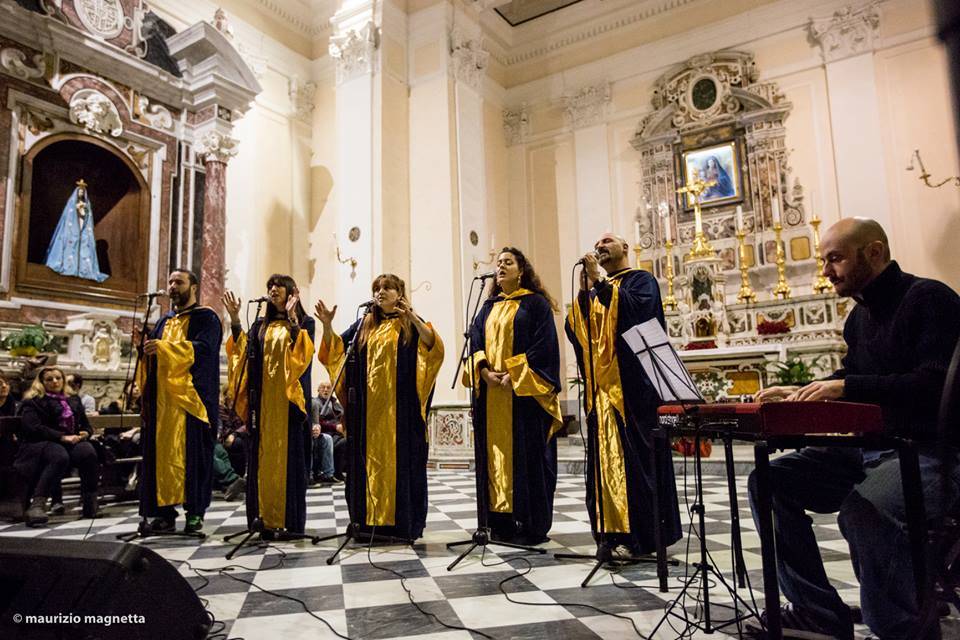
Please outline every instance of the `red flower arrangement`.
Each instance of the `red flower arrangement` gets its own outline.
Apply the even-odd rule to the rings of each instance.
[[[764,320],[757,324],[757,332],[761,335],[772,335],[788,333],[790,332],[790,327],[786,320],[776,321],[772,321]]]
[[[708,340],[706,341],[702,341],[692,342],[687,344],[683,346],[682,350],[693,350],[710,349],[717,348],[717,343],[713,340]]]

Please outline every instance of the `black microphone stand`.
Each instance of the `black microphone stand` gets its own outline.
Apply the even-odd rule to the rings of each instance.
[[[546,553],[545,549],[491,539],[488,517],[489,506],[486,427],[480,428],[474,423],[474,440],[476,476],[477,510],[477,528],[469,540],[454,542],[446,544],[448,549],[465,545],[471,545],[446,568],[450,571],[477,547],[485,547],[490,544],[538,553]],[[474,353],[472,341],[472,327],[478,313],[483,293],[483,277],[474,277],[468,295],[465,320],[464,342],[451,387],[455,389],[459,377],[460,369],[467,357],[468,349],[470,354]],[[467,368],[470,385],[469,393],[472,419],[477,416],[477,397],[478,381],[474,379],[474,369],[472,362]],[[470,306],[473,296],[474,285],[478,280],[482,283],[471,313]]]
[[[643,563],[657,563],[656,559],[650,558],[627,556],[614,557],[613,546],[608,543],[605,528],[603,499],[604,495],[603,472],[600,462],[599,439],[599,417],[597,409],[597,385],[592,338],[592,299],[587,292],[580,291],[574,298],[574,305],[581,305],[581,294],[586,299],[586,312],[581,308],[581,314],[585,319],[587,338],[587,357],[584,363],[584,374],[590,382],[589,403],[590,410],[586,412],[588,460],[592,451],[592,472],[594,479],[595,519],[597,523],[597,550],[595,555],[563,553],[554,554],[554,559],[578,559],[595,560],[595,565],[581,583],[581,587],[587,587],[590,581],[600,568],[610,564],[619,566]],[[590,422],[593,415],[594,421]]]
[[[155,531],[145,515],[141,520],[136,531],[116,535],[116,539],[128,542],[136,538],[159,537],[182,537],[198,539],[206,539],[206,534],[201,531],[192,532],[180,531]],[[144,348],[147,332],[147,327],[154,299],[163,294],[159,292],[146,293],[147,303],[140,329],[139,342],[137,349],[137,363],[135,367],[146,366],[152,369],[156,369],[156,360],[148,360],[144,358]],[[150,403],[148,402],[146,390],[144,388],[141,392],[141,424],[146,424],[150,417]],[[141,438],[141,450],[144,442]],[[139,475],[143,478],[142,469]],[[157,425],[154,421],[154,430]],[[142,460],[141,465],[146,464]],[[141,491],[145,490],[141,485]]]
[[[362,505],[369,490],[365,470],[365,455],[361,455],[366,438],[366,428],[358,402],[358,388],[361,381],[357,355],[357,345],[362,326],[362,321],[354,333],[346,350],[343,362],[332,384],[334,390],[349,367],[351,373],[346,377],[347,393],[347,401],[344,407],[344,413],[347,453],[349,469],[346,480],[346,492],[351,520],[344,532],[323,537],[316,537],[311,541],[315,545],[320,542],[344,537],[343,541],[326,561],[327,565],[332,565],[336,558],[350,541],[379,542],[391,542],[399,540],[406,544],[413,544],[413,540],[398,539],[391,536],[362,532],[361,523],[354,520],[361,511]],[[320,410],[323,415],[334,398],[332,392]],[[361,494],[359,483],[361,477],[365,478]],[[360,308],[367,307],[364,316],[371,311],[369,305],[361,305]]]
[[[265,527],[261,518],[255,518],[248,529],[225,536],[224,541],[229,542],[240,535],[245,537],[226,554],[226,559],[230,559],[256,535],[261,540],[280,540],[285,541],[306,539],[316,541],[317,537],[304,533],[287,531],[286,529],[273,529]],[[264,297],[253,301],[257,303],[254,321],[250,325],[247,336],[245,356],[237,383],[238,387],[245,371],[249,371],[254,369],[253,363],[256,358],[256,352],[252,347],[254,339],[259,341],[260,337],[257,333],[257,322],[260,318]],[[259,447],[259,414],[262,383],[250,384],[248,379],[247,387],[249,414],[248,429],[251,436],[255,436]],[[247,468],[244,475],[248,480],[247,491],[253,491],[258,488],[250,485],[249,480],[250,476],[249,471],[251,455],[256,455],[257,451],[247,450]],[[234,407],[236,403],[236,390],[235,388]]]

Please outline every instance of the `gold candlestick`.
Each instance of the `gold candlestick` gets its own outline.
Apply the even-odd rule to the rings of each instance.
[[[667,294],[662,303],[664,310],[668,311],[676,309],[678,305],[677,301],[674,295],[674,287],[673,256],[672,252],[673,244],[670,240],[665,241],[666,255],[666,267],[667,289]]]
[[[778,277],[778,281],[776,286],[773,291],[774,297],[786,300],[790,298],[791,291],[786,281],[785,270],[785,252],[782,243],[781,236],[782,226],[780,222],[776,222],[773,227],[775,232],[776,252],[776,262]]]
[[[705,181],[699,178],[698,170],[691,170],[691,179],[686,186],[676,190],[678,194],[692,196],[695,218],[695,237],[692,247],[686,257],[690,259],[715,257],[716,252],[703,233],[702,216],[699,197],[707,188],[717,184],[715,180]]]
[[[740,229],[736,234],[738,241],[739,257],[741,280],[741,286],[736,300],[741,303],[751,303],[756,302],[756,295],[751,286],[748,273],[748,268],[746,264],[746,251],[744,239],[746,234]]]
[[[824,265],[824,261],[821,254],[819,231],[818,231],[821,221],[816,215],[809,221],[813,229],[814,244],[815,256],[817,268],[817,274],[813,284],[813,291],[817,294],[821,294],[833,291],[833,284],[823,275]]]

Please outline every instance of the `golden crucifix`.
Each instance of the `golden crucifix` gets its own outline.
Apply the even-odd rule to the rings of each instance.
[[[691,197],[693,203],[695,218],[695,238],[687,259],[715,257],[716,252],[704,235],[703,231],[702,216],[700,205],[700,195],[708,188],[717,184],[715,180],[705,181],[700,178],[698,170],[692,168],[691,177],[687,185],[676,190],[678,194]]]

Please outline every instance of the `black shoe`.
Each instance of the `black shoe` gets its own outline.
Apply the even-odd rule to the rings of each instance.
[[[50,505],[48,515],[55,515],[57,516],[65,514],[65,505],[61,502],[55,502]]]
[[[224,499],[227,501],[234,501],[245,492],[245,482],[244,478],[238,477],[224,490]]]
[[[184,533],[193,533],[201,531],[203,527],[203,521],[202,516],[191,514],[186,514],[186,522],[184,528]]]
[[[328,485],[337,484],[338,480],[333,476],[325,474],[319,474],[316,479],[318,483],[324,485]]]
[[[807,610],[800,609],[791,603],[787,603],[781,606],[781,624],[784,638],[795,638],[807,640],[853,640],[854,636],[852,620],[842,628],[832,628],[817,618]],[[746,637],[756,640],[765,640],[769,635],[754,622],[750,622],[745,629]],[[767,621],[767,612],[763,611],[760,616],[763,626],[766,627]]]
[[[160,533],[175,532],[175,518],[159,517],[155,517],[150,521],[149,528],[151,532]]]
[[[48,522],[47,507],[47,497],[39,496],[34,496],[29,506],[24,513],[24,518],[26,526],[31,527],[41,526]]]

